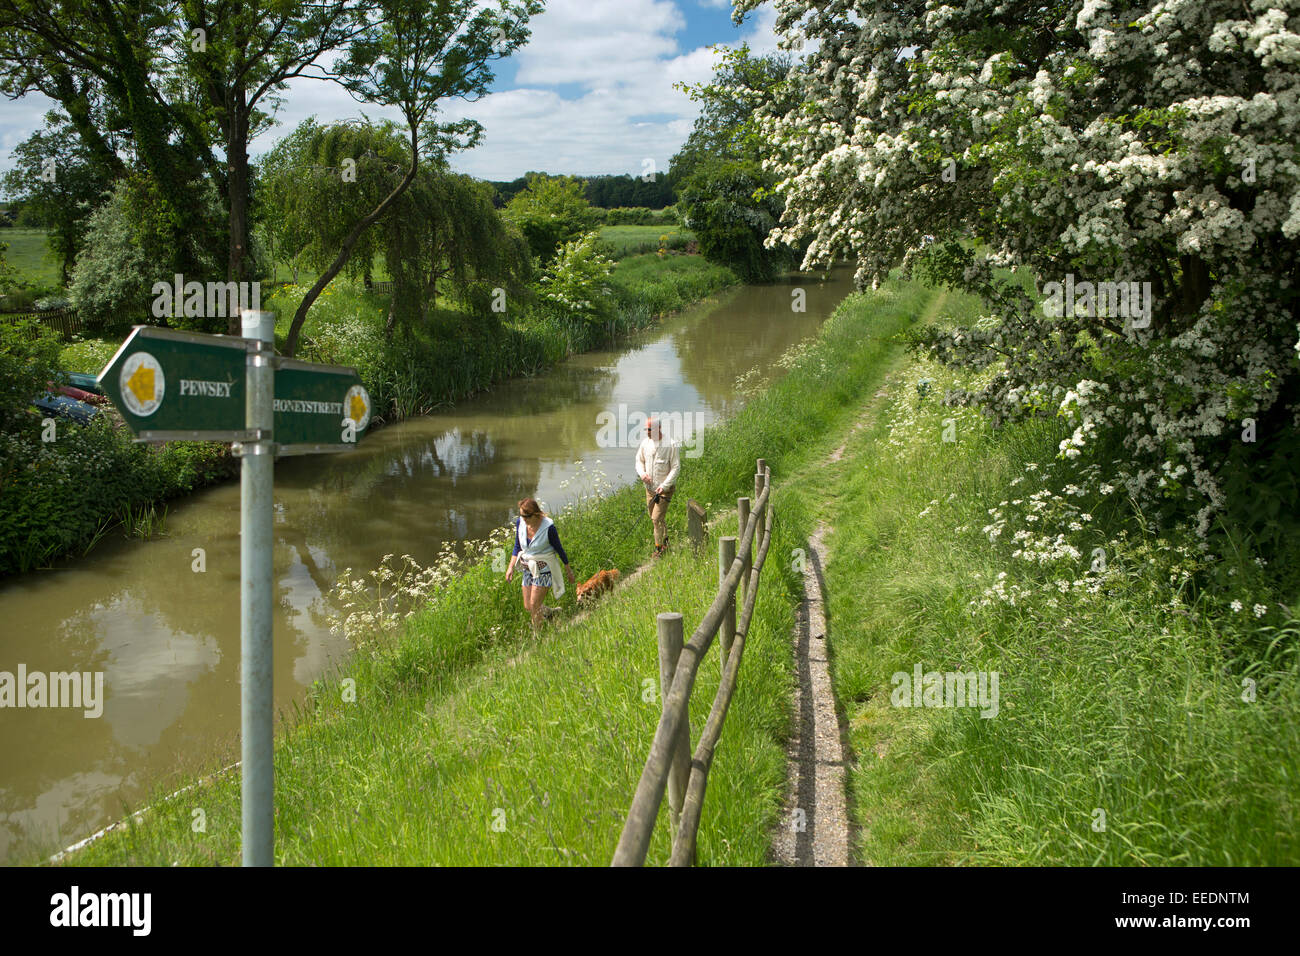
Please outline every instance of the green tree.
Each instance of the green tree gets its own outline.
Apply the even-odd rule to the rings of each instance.
[[[409,148],[400,126],[390,121],[351,120],[322,126],[312,116],[271,148],[261,165],[257,191],[265,225],[264,233],[275,255],[292,263],[296,275],[299,264],[319,272],[329,268],[354,226],[398,187],[411,163]],[[351,278],[371,274],[384,241],[379,233],[369,230],[358,235],[344,269]]]
[[[186,104],[189,87],[176,76],[173,55],[179,44],[177,6],[172,0],[132,0],[121,5],[94,0],[0,0],[0,92],[13,98],[36,90],[59,102],[93,159],[113,178],[121,178],[132,165],[143,168],[154,181],[156,227],[170,238],[163,248],[166,256],[156,263],[159,273],[179,272],[200,274],[200,261],[186,256],[194,249],[188,217],[195,200],[195,184],[205,179],[222,184],[225,161],[217,156],[200,111]],[[128,161],[118,154],[121,147],[129,151]]]
[[[416,321],[427,321],[436,306],[439,284],[482,318],[491,319],[497,314],[491,307],[494,289],[502,289],[509,302],[523,295],[533,270],[528,243],[516,228],[506,223],[492,204],[493,187],[464,175],[451,174],[444,165],[427,164],[379,226],[384,238],[386,263],[396,285],[386,327],[390,333],[397,327],[408,332]]]
[[[107,200],[88,216],[83,244],[72,273],[70,291],[86,327],[94,331],[121,335],[134,323],[159,323],[150,308],[156,281],[173,281],[171,276],[159,274],[159,264],[178,251],[169,248],[175,237],[163,226],[159,208],[165,203],[152,178],[142,173],[119,180]],[[200,180],[191,186],[199,200],[191,204],[188,229],[181,240],[189,245],[179,251],[184,260],[195,263],[197,274],[217,274],[221,234],[225,214],[214,187]],[[162,318],[162,323],[205,332],[225,332],[226,320],[220,317]]]
[[[752,117],[757,103],[766,102],[776,113],[795,107],[786,82],[792,68],[788,55],[753,57],[744,44],[735,50],[725,50],[711,83],[679,87],[702,106],[691,135],[672,161],[668,179],[674,184],[683,221],[697,236],[702,254],[711,261],[733,268],[745,281],[768,281],[795,262],[795,251],[787,247],[766,247],[765,240],[780,218],[784,203],[774,192],[775,177],[761,167],[765,146]]]
[[[335,258],[304,297],[291,323],[285,350],[292,356],[310,306],[346,263],[362,234],[381,218],[417,177],[422,146],[439,159],[453,149],[464,149],[477,142],[483,129],[474,121],[440,124],[431,120],[439,102],[450,97],[474,99],[485,95],[494,76],[488,63],[507,55],[528,39],[527,21],[544,7],[541,0],[501,0],[499,14],[479,7],[475,0],[377,0],[377,28],[352,42],[348,58],[335,66],[343,84],[359,101],[400,109],[409,132],[410,166],[401,180],[375,208],[358,220],[343,240]]]
[[[511,199],[504,212],[505,218],[519,227],[526,238],[533,253],[544,264],[551,262],[561,244],[572,241],[590,230],[595,221],[591,206],[584,194],[584,183],[575,177],[563,176],[553,177],[538,173],[529,173],[527,187]]]
[[[14,149],[15,166],[0,179],[7,195],[24,201],[24,215],[38,217],[49,230],[47,241],[51,250],[60,260],[63,284],[68,284],[73,265],[82,244],[88,218],[112,183],[101,166],[93,161],[88,150],[71,129],[68,119],[54,110],[46,115],[44,129],[36,132]]]
[[[265,109],[293,76],[331,75],[318,65],[321,58],[353,41],[372,28],[366,16],[373,6],[360,0],[318,0],[310,3],[291,0],[181,0],[179,6],[178,79],[182,89],[190,90],[195,123],[202,124],[209,139],[220,144],[226,157],[224,170],[216,170],[215,181],[229,212],[226,276],[230,281],[247,281],[255,275],[256,265],[251,257],[252,177],[248,153],[249,142],[272,122]],[[238,334],[238,316],[229,317],[228,332]]]
[[[746,282],[767,282],[797,263],[795,252],[787,246],[766,249],[763,241],[780,220],[783,202],[768,188],[770,181],[754,160],[715,158],[697,163],[681,185],[680,202],[690,228],[697,237],[700,253],[709,261],[726,265]]]

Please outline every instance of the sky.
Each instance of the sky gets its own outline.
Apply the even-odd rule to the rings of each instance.
[[[483,141],[477,148],[452,156],[452,169],[489,180],[512,180],[531,170],[581,175],[664,172],[691,130],[698,106],[672,84],[707,82],[718,59],[710,46],[746,43],[758,54],[776,51],[773,8],[767,4],[737,28],[731,21],[730,0],[547,0],[545,11],[531,21],[532,38],[508,59],[496,61],[492,92],[476,102],[446,101],[441,108],[442,119],[474,118],[486,128]],[[303,77],[288,84],[276,126],[253,141],[249,154],[255,160],[305,118],[314,115],[321,122],[360,117],[364,108],[337,84]],[[31,95],[16,101],[0,99],[0,171],[13,167],[12,149],[43,125],[43,114],[56,104],[43,96]],[[400,113],[364,107],[365,116],[401,120]]]

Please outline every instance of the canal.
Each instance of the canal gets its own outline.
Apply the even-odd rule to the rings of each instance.
[[[444,542],[481,538],[510,521],[516,501],[530,495],[557,512],[578,492],[567,480],[596,463],[615,485],[634,481],[634,447],[607,447],[608,421],[662,411],[672,421],[707,424],[737,409],[736,378],[756,365],[766,371],[785,349],[814,333],[852,287],[851,270],[836,270],[828,280],[798,276],[770,285],[741,287],[672,317],[608,350],[580,354],[533,378],[513,380],[450,410],[378,429],[349,454],[281,459],[275,472],[275,687],[277,708],[286,708],[349,650],[348,642],[331,628],[335,613],[327,594],[343,567],[368,571],[389,553],[431,563]],[[97,718],[73,709],[4,709],[0,715],[0,861],[52,853],[137,808],[159,782],[239,756],[239,484],[235,480],[170,503],[164,534],[147,540],[108,536],[84,557],[0,583],[0,672],[103,672],[104,701]],[[196,572],[196,549],[206,569]]]

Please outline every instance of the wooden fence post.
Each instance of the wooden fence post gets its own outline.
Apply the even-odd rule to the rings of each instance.
[[[736,603],[733,597],[723,614],[719,633],[721,666],[724,674],[734,639],[736,624]],[[728,536],[719,539],[719,588],[721,588],[735,559],[737,538]]]
[[[757,468],[754,480],[754,501],[757,503],[765,486],[765,459],[760,459],[757,459]],[[759,510],[757,521],[760,528],[763,526],[766,508]]]
[[[703,546],[705,539],[705,523],[708,517],[700,504],[692,499],[687,499],[688,521],[688,533],[693,548],[697,550]]]
[[[743,497],[737,500],[738,523],[739,527],[738,534],[738,541],[743,540],[745,531],[750,515],[751,498]],[[740,583],[738,595],[741,602],[747,597],[749,572],[752,565],[752,553],[751,549],[745,549],[741,556],[744,563]],[[759,537],[756,529],[755,537]]]
[[[685,712],[680,731],[672,751],[666,789],[669,802],[672,836],[676,836],[680,821],[690,769],[689,697],[684,705]],[[684,644],[683,618],[679,612],[662,612],[657,615],[658,642],[660,673],[660,696],[665,713],[668,709],[668,692],[672,685],[679,657]]]

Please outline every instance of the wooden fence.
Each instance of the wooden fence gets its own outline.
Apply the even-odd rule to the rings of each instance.
[[[12,324],[28,319],[35,319],[49,328],[61,334],[65,341],[70,341],[75,333],[81,332],[83,327],[76,308],[64,308],[56,310],[13,313],[0,313],[0,320]]]
[[[663,796],[668,793],[673,838],[670,866],[693,866],[708,774],[733,694],[757,596],[760,573],[770,545],[774,510],[769,505],[772,478],[764,459],[757,459],[752,513],[749,498],[738,498],[739,546],[735,537],[722,537],[719,542],[719,589],[711,606],[685,646],[681,613],[669,612],[657,614],[662,712],[611,866],[643,866]],[[722,677],[709,714],[692,758],[689,737],[689,702],[698,667],[713,640],[719,634]],[[735,615],[738,590],[744,603],[739,623]],[[757,554],[751,559],[751,550],[761,528]]]

